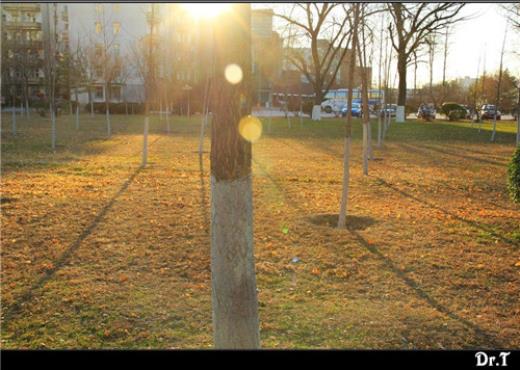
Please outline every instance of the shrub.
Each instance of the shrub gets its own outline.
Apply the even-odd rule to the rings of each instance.
[[[443,103],[441,107],[441,110],[446,116],[450,121],[453,121],[465,118],[466,114],[466,109],[459,104],[455,103]]]
[[[520,203],[520,147],[517,147],[512,159],[509,165],[508,170],[508,189],[511,197],[514,202]]]

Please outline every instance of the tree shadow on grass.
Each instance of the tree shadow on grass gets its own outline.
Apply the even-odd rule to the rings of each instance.
[[[514,248],[518,250],[519,246],[518,242],[517,242],[495,232],[494,230],[487,226],[474,221],[468,220],[456,214],[436,205],[429,202],[425,200],[421,199],[398,188],[392,185],[381,178],[377,177],[376,179],[384,186],[405,197],[427,206],[431,208],[439,211],[457,220],[482,231],[488,233],[499,240],[512,246]]]
[[[45,271],[35,283],[15,300],[15,302],[8,306],[2,314],[4,331],[10,319],[11,319],[23,310],[23,305],[31,299],[36,291],[44,286],[55,274],[59,270],[67,264],[72,256],[78,249],[83,241],[91,234],[113,206],[118,198],[124,193],[139,173],[143,170],[142,165],[136,169],[109,201],[100,211],[86,229],[84,229],[77,239],[70,245],[67,248],[53,264],[52,268]]]
[[[477,325],[451,311],[436,300],[423,290],[413,279],[409,278],[403,270],[399,269],[391,259],[383,255],[376,246],[369,243],[355,229],[355,227],[348,228],[348,230],[356,239],[359,244],[365,248],[383,262],[386,267],[391,271],[413,290],[415,294],[433,308],[474,331],[476,335],[482,338],[492,348],[503,347],[499,340],[494,336],[488,333],[483,329]],[[259,168],[264,172],[265,176],[271,180],[279,191],[286,197],[287,203],[301,213],[304,213],[304,210],[300,208],[296,202],[288,199],[285,195],[285,190],[281,184],[261,166],[261,164],[255,161]],[[327,215],[323,218],[323,222],[330,223],[338,215]]]
[[[417,152],[421,152],[427,155],[431,156],[431,154],[427,151],[431,151],[458,158],[478,162],[485,164],[493,165],[501,167],[507,166],[507,163],[489,159],[483,158],[478,158],[471,156],[466,155],[459,152],[454,152],[443,148],[439,148],[431,145],[426,144],[422,144],[421,147],[416,145],[408,144],[402,144],[399,145],[406,149]]]
[[[397,276],[409,287],[413,290],[416,295],[428,303],[430,306],[454,320],[473,330],[475,334],[484,340],[490,348],[503,348],[504,346],[500,340],[477,325],[451,311],[427,293],[412,279],[407,276],[405,272],[395,265],[393,261],[380,252],[378,248],[373,244],[369,243],[366,239],[353,229],[349,229],[350,233],[356,238],[357,242],[383,262],[385,266]]]

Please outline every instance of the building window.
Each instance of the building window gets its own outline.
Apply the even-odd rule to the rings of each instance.
[[[120,11],[120,4],[116,3],[114,4],[113,5],[113,10],[116,14],[117,13]]]
[[[101,78],[103,75],[103,70],[101,66],[96,66],[95,69],[95,74],[97,78]]]
[[[120,33],[121,27],[121,23],[119,22],[113,22],[113,33],[116,35]]]
[[[100,99],[102,99],[104,94],[103,93],[103,87],[101,86],[96,86],[95,89],[95,98]]]
[[[101,14],[103,10],[103,5],[101,4],[96,4],[95,9],[97,14]]]
[[[97,21],[95,23],[95,29],[96,33],[100,34],[102,31],[102,27],[101,22]]]

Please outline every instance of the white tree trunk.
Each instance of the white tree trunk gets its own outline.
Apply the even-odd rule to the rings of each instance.
[[[52,103],[50,108],[51,127],[51,147],[54,152],[56,148],[56,117],[54,107],[52,107]]]
[[[25,101],[26,111],[26,117],[29,117],[30,115],[29,99],[27,97]]]
[[[368,133],[367,138],[367,142],[368,158],[369,160],[373,160],[372,142],[372,138],[371,121],[369,120],[367,124],[368,127],[367,128]]]
[[[258,306],[253,247],[253,229],[252,180],[250,175],[242,179],[217,181],[212,174],[211,180],[211,248],[212,291],[213,311],[213,320],[216,349],[250,349],[259,348],[260,344],[259,325],[257,311]]]
[[[363,175],[368,175],[368,128],[368,124],[363,124],[363,148],[362,153],[363,151],[363,156],[362,161],[363,159]]]
[[[79,109],[79,104],[76,104],[76,110],[75,119],[76,117],[75,122],[76,130],[79,130],[80,126]]]
[[[406,118],[405,115],[405,107],[403,106],[397,106],[396,115],[396,122],[400,123],[404,123]]]
[[[111,135],[111,124],[110,115],[108,107],[106,109],[106,115],[105,113],[106,119],[107,131],[107,135],[110,139]]]
[[[313,121],[317,121],[321,120],[321,106],[319,105],[314,105],[312,111],[312,117],[311,117]]]
[[[382,144],[382,119],[381,114],[379,111],[378,118],[378,134],[377,147],[380,148]]]
[[[490,141],[493,142],[495,142],[496,138],[496,123],[497,119],[496,112],[495,112],[493,120],[493,126],[492,133]]]
[[[346,225],[346,219],[347,207],[349,188],[349,181],[350,175],[349,171],[350,165],[351,138],[352,137],[345,137],[345,142],[343,164],[343,185],[341,198],[340,209],[338,220],[338,228],[344,228]]]
[[[144,126],[143,143],[142,162],[142,167],[146,167],[147,163],[148,153],[148,138],[149,122],[149,118],[145,116]]]

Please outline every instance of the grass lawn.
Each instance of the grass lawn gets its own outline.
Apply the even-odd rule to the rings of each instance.
[[[270,131],[264,118],[264,135],[253,147],[256,265],[259,294],[262,347],[267,348],[334,348],[401,349],[518,348],[520,344],[520,208],[509,200],[506,189],[506,168],[514,150],[514,122],[498,121],[497,143],[490,143],[490,122],[478,129],[470,124],[449,122],[392,124],[383,148],[374,148],[375,159],[369,163],[369,177],[361,176],[361,124],[354,122],[348,228],[342,231],[330,226],[338,212],[342,178],[343,122],[332,118],[318,122],[293,120],[290,130],[285,119],[273,119]],[[209,136],[206,140],[202,173],[197,154],[200,118],[172,118],[170,135],[165,132],[166,123],[155,117],[150,124],[149,166],[140,170],[143,116],[113,116],[113,138],[105,139],[104,117],[82,115],[80,131],[75,130],[73,117],[65,115],[58,119],[58,147],[55,154],[50,152],[50,124],[41,117],[18,118],[18,134],[13,137],[9,115],[2,116],[2,246],[1,250],[2,348],[208,348],[212,346],[209,252]]]

